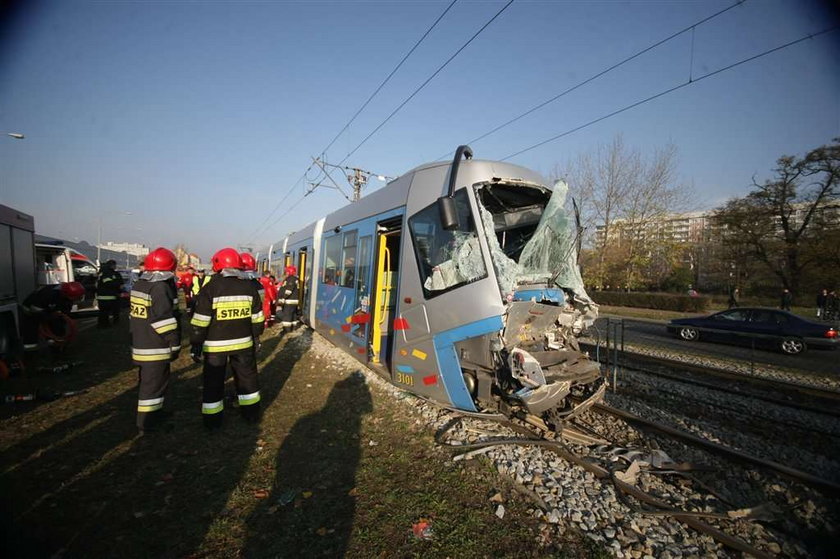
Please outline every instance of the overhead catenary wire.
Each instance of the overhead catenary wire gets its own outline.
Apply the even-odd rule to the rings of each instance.
[[[814,38],[837,30],[840,26],[835,26],[816,32],[736,62],[714,71],[693,79],[689,79],[682,83],[621,108],[561,133],[504,157],[500,161],[505,161],[546,144],[583,129],[602,121],[659,98],[663,96],[688,86],[693,85],[705,79],[776,52]]]
[[[840,27],[835,26],[802,37],[731,64],[714,71],[675,86],[624,107],[581,125],[525,148],[500,159],[504,161],[568,135],[609,118],[683,88],[747,63],[816,37],[836,31]],[[274,222],[276,223],[283,217],[289,213],[311,193],[310,190]]]
[[[292,193],[296,187],[304,181],[313,164],[310,164],[309,166],[303,174],[289,189],[284,196],[280,199],[272,210],[255,230],[247,237],[249,240],[248,244],[251,244],[259,232],[261,232],[264,226],[274,214]]]
[[[499,10],[477,31],[439,67],[397,107],[373,130],[337,164],[340,166],[361,147],[374,135],[409,102],[449,64],[453,60],[470,44],[512,4],[514,0],[510,0]]]
[[[350,119],[325,147],[319,153],[324,154],[347,129],[380,91],[390,80],[411,55],[428,36],[431,32],[456,3],[459,0],[453,0],[405,55],[355,113]],[[249,237],[252,241],[255,236],[262,231],[265,225],[297,186],[303,182],[306,178],[307,173],[312,169],[314,163],[311,163],[302,176],[293,184],[268,215]]]
[[[324,154],[347,129],[358,116],[368,105],[371,101],[388,82],[404,63],[426,38],[437,25],[455,4],[459,0],[452,0],[452,1],[409,51],[405,55],[356,112],[351,118],[329,143],[320,153]]]
[[[548,99],[473,139],[469,140],[466,144],[471,145],[493,134],[569,94],[583,86],[626,64],[656,48],[689,31],[693,31],[696,27],[722,15],[745,2],[747,0],[738,0],[737,2],[678,31],[673,33],[667,37],[656,42],[628,57],[608,67]],[[436,159],[441,160],[449,157],[455,152],[449,151]],[[692,38],[692,59],[693,57],[693,36]]]

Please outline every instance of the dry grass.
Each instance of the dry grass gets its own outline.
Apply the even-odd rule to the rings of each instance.
[[[309,353],[311,334],[304,330],[282,340],[266,335],[260,357],[261,392],[265,415],[260,427],[251,427],[229,412],[221,432],[209,434],[203,430],[200,417],[201,370],[184,355],[175,363],[166,407],[172,411],[172,431],[137,437],[133,422],[136,403],[136,371],[130,364],[126,326],[115,329],[84,331],[74,349],[57,361],[83,360],[84,364],[60,374],[30,372],[4,382],[3,393],[89,389],[86,394],[45,402],[41,401],[3,406],[0,435],[4,557],[574,557],[600,554],[570,529],[562,539],[541,533],[524,500],[484,462],[456,467],[409,414],[406,406],[372,388],[348,368]],[[416,539],[411,526],[421,518],[430,519],[433,535],[429,540]],[[503,520],[496,517],[488,497],[499,490],[504,496],[507,513]],[[42,355],[41,365],[57,362]]]

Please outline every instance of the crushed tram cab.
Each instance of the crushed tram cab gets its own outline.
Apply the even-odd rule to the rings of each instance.
[[[300,314],[307,324],[396,385],[431,401],[466,412],[500,413],[538,419],[550,429],[602,398],[606,386],[598,364],[580,350],[575,336],[594,322],[598,308],[585,292],[577,263],[575,233],[564,206],[567,188],[561,181],[552,186],[533,171],[509,163],[474,160],[468,146],[460,146],[452,163],[432,163],[417,167],[367,196],[324,217],[282,240],[280,258],[270,263],[276,270],[296,263],[300,281]],[[573,405],[572,395],[582,403]]]

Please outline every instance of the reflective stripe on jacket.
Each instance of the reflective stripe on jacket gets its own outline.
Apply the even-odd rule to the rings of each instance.
[[[232,275],[216,275],[214,279],[201,289],[196,297],[194,313],[191,322],[191,344],[202,344],[204,352],[212,353],[235,352],[251,348],[262,333],[264,326],[264,320],[261,301],[256,289],[255,282],[251,280],[244,280]]]
[[[139,279],[134,284],[130,294],[129,307],[130,328],[132,339],[132,359],[137,363],[168,360],[181,349],[181,338],[177,307],[172,303],[177,290],[172,279],[156,281]]]

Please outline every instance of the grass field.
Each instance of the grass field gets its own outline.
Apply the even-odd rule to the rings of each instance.
[[[172,412],[170,431],[138,437],[134,424],[137,372],[130,362],[127,324],[108,330],[87,329],[60,360],[43,354],[24,376],[2,381],[2,394],[88,389],[84,394],[54,400],[5,404],[0,411],[1,484],[3,508],[3,557],[595,557],[604,553],[572,529],[541,529],[528,504],[486,461],[453,464],[406,404],[373,387],[344,362],[311,351],[313,333],[304,329],[282,339],[267,333],[259,356],[262,402],[265,412],[261,426],[248,426],[229,408],[221,432],[205,433],[200,418],[201,370],[184,352],[175,364],[165,407]],[[37,366],[79,360],[83,364],[61,373],[36,372]],[[423,518],[431,524],[430,539],[414,537],[411,527]],[[507,513],[499,520],[490,496],[501,493]]]

